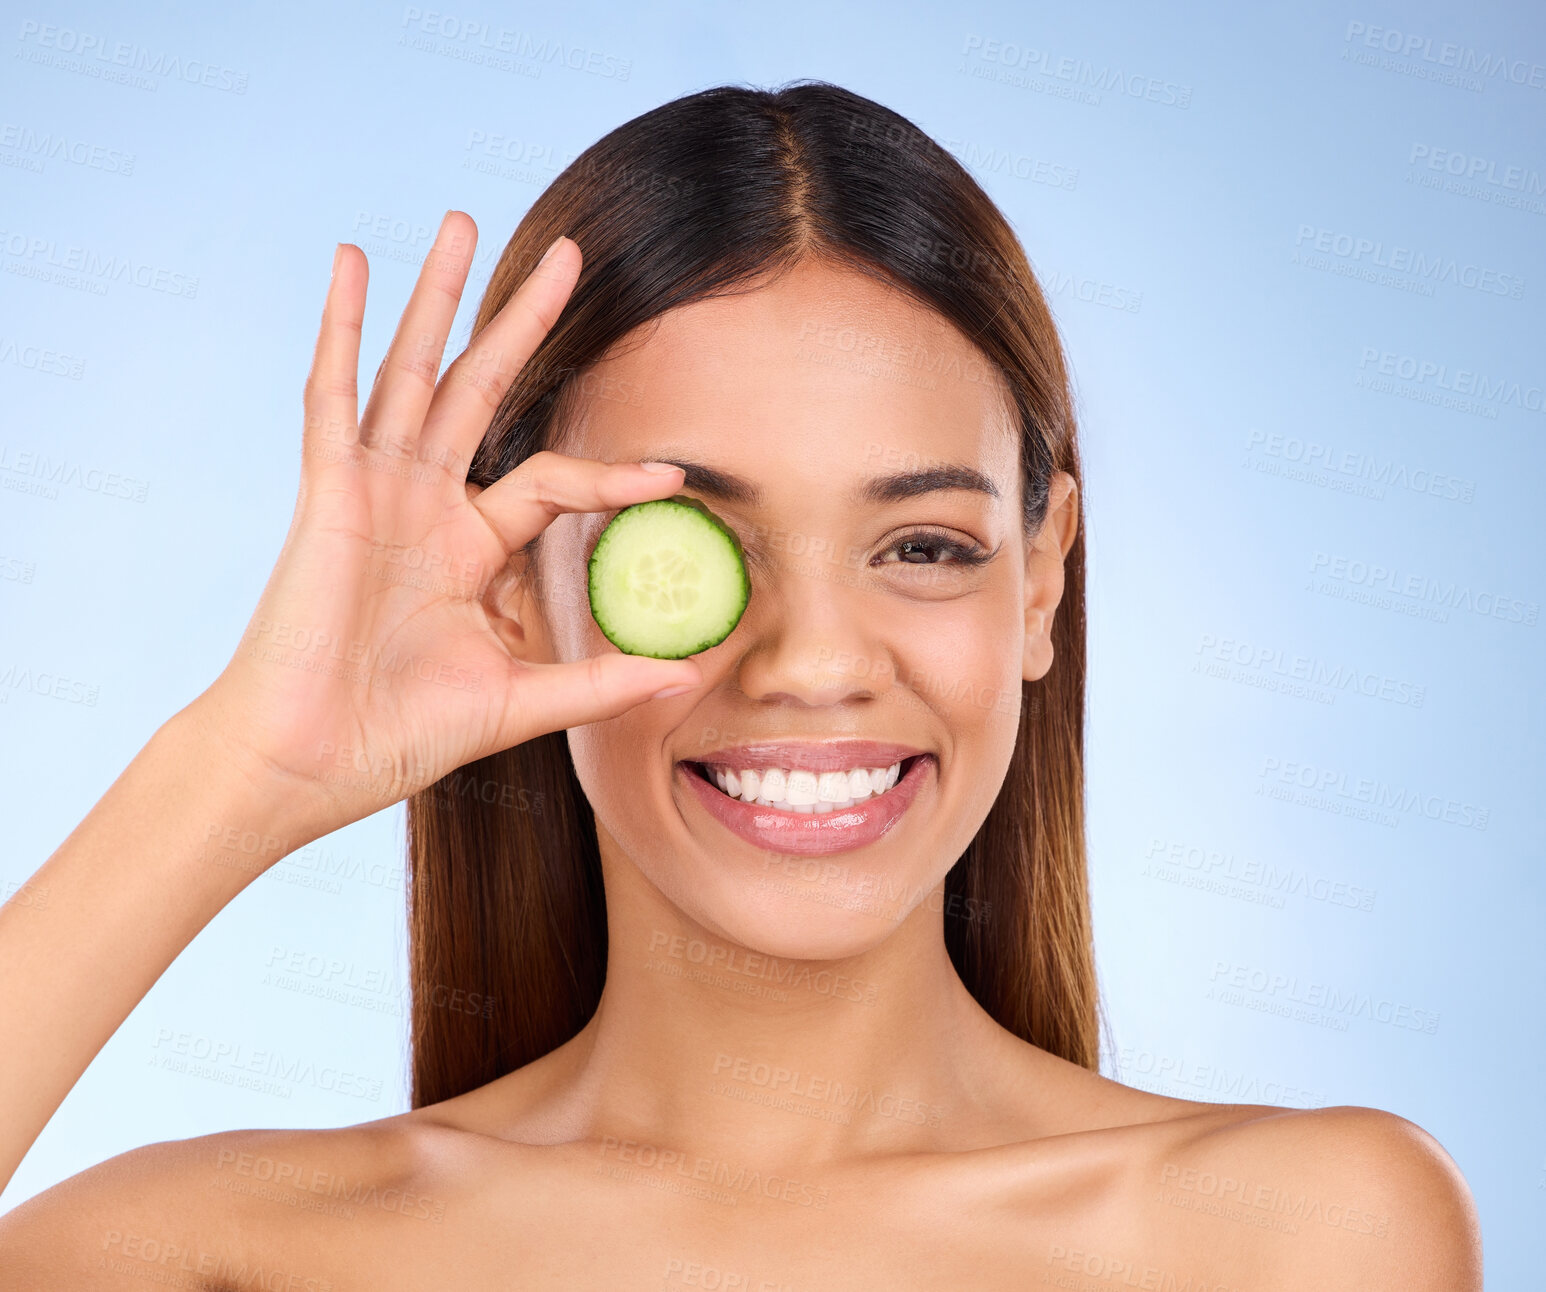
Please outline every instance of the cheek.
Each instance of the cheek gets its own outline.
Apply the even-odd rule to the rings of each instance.
[[[538,593],[555,659],[560,662],[579,660],[615,650],[602,633],[592,614],[589,600],[586,565],[581,544],[568,535],[554,536],[557,540],[544,549],[539,565],[540,577]]]
[[[601,632],[590,610],[587,588],[582,581],[560,589],[554,604],[549,605],[549,620],[556,657],[559,662],[576,661],[617,650]]]
[[[636,710],[617,717],[568,729],[567,736],[574,769],[589,802],[617,837],[627,837],[626,821],[648,810],[646,804],[658,773],[647,763],[642,751],[661,748],[664,733],[650,728]]]
[[[984,594],[914,609],[908,616],[913,622],[900,621],[893,637],[901,646],[903,670],[900,680],[905,688],[938,712],[950,714],[964,731],[981,726],[1003,703],[1001,698],[1006,692],[1011,703],[1018,699],[1022,674],[1023,619],[1017,617],[1011,600]]]

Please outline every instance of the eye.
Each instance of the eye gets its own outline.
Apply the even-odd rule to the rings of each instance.
[[[881,559],[880,564],[905,564],[931,567],[952,563],[964,567],[980,566],[993,558],[994,553],[975,543],[964,543],[932,531],[920,530],[905,535],[886,549],[885,555],[900,553],[896,560]],[[948,562],[930,558],[941,555],[948,557]]]

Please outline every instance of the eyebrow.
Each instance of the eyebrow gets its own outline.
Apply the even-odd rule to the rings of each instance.
[[[851,504],[880,505],[904,500],[939,491],[967,490],[998,499],[1002,495],[996,484],[982,472],[963,464],[945,464],[924,469],[869,477],[849,493]],[[716,500],[756,508],[764,505],[765,495],[759,487],[744,478],[687,458],[658,456],[653,459],[681,467],[684,472],[683,489],[690,489]]]

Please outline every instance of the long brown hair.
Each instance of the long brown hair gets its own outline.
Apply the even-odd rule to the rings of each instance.
[[[1045,517],[1051,471],[1068,471],[1080,486],[1079,534],[1065,561],[1065,588],[1053,625],[1055,664],[1043,680],[1024,684],[1016,750],[994,807],[946,879],[947,910],[989,912],[987,918],[945,919],[948,952],[971,994],[1006,1030],[1089,1070],[1098,1066],[1097,999],[1086,869],[1082,764],[1085,666],[1083,495],[1072,393],[1056,326],[1016,235],[989,197],[949,153],[903,116],[835,85],[806,79],[772,90],[722,86],[678,98],[622,124],[578,156],[534,202],[502,253],[477,312],[473,336],[495,316],[558,234],[575,239],[584,255],[580,278],[559,319],[508,392],[470,466],[469,481],[486,487],[542,448],[556,448],[587,369],[631,330],[679,305],[741,289],[811,256],[878,277],[941,314],[979,347],[1008,383],[1020,424],[1024,525],[1032,535]],[[408,800],[409,900],[413,1107],[425,1106],[480,1086],[551,1051],[581,1030],[599,1002],[608,956],[604,896],[593,816],[559,730],[470,764]]]

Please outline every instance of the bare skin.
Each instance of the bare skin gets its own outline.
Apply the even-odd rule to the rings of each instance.
[[[559,453],[543,453],[485,492],[465,486],[465,467],[504,388],[561,310],[580,268],[569,241],[434,386],[476,233],[468,216],[449,215],[361,417],[353,393],[367,267],[356,247],[342,249],[306,394],[306,451],[295,521],[253,622],[306,624],[349,641],[404,643],[481,668],[479,697],[405,676],[373,688],[241,650],[211,689],[166,724],[35,878],[50,902],[0,909],[0,1166],[6,1180],[93,1056],[186,943],[266,865],[487,753],[562,728],[598,822],[610,925],[608,976],[599,1011],[577,1037],[544,1058],[462,1097],[341,1130],[240,1131],[142,1147],[80,1173],[0,1216],[0,1284],[31,1288],[185,1287],[827,1289],[1110,1287],[1480,1289],[1480,1239],[1470,1192],[1443,1148],[1409,1121],[1368,1108],[1292,1110],[1167,1099],[1121,1086],[1026,1044],[1000,1027],[968,995],[944,951],[943,877],[987,813],[1010,757],[1018,711],[989,701],[1054,668],[1050,631],[1078,518],[1072,478],[1059,474],[1042,530],[1022,532],[1015,442],[1001,388],[972,346],[940,318],[875,281],[811,261],[750,293],[674,310],[601,365],[589,389],[638,392],[627,401],[586,398]],[[755,593],[745,616],[725,642],[682,663],[619,655],[584,605],[584,556],[616,508],[693,488],[627,464],[659,457],[690,459],[753,481],[766,495],[758,509],[702,495],[747,542]],[[720,826],[692,795],[675,763],[728,740],[841,736],[909,741],[938,759],[899,828],[825,873],[755,849]],[[971,465],[998,485],[997,499],[955,489],[858,509],[844,495],[865,477],[948,462]],[[462,589],[418,590],[375,578],[373,542],[422,547],[475,574]],[[976,569],[887,559],[919,529],[997,553]],[[240,867],[222,863],[214,822],[270,841]],[[747,955],[824,971],[772,991]],[[869,873],[905,897],[856,905],[831,898]],[[867,337],[886,355],[930,355],[929,382],[896,361],[866,362]],[[693,946],[735,955],[728,972],[695,976]],[[362,749],[365,772],[337,777],[323,749]],[[537,572],[512,555],[545,530]]]

